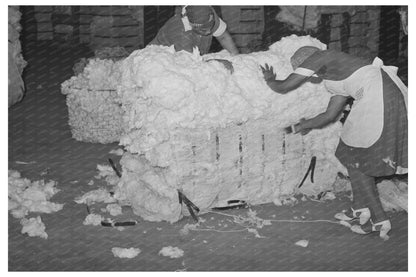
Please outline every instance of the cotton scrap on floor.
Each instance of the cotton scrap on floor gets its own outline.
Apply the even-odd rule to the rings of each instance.
[[[92,213],[87,215],[83,222],[84,225],[90,225],[97,226],[101,225],[101,223],[104,219],[101,215]]]
[[[113,247],[112,250],[112,252],[115,257],[124,258],[133,258],[137,256],[137,255],[141,253],[141,250],[138,248],[127,248]]]
[[[110,215],[114,216],[121,215],[122,213],[122,208],[119,204],[113,203],[115,204],[110,204],[106,206],[106,211],[110,213]]]
[[[35,218],[28,218],[30,219],[25,218],[21,219],[20,223],[23,227],[21,231],[22,235],[23,234],[27,233],[30,237],[40,236],[39,237],[46,239],[48,238],[48,234],[45,232],[45,228],[46,228],[43,222],[42,221],[40,216],[39,216]]]
[[[161,255],[172,258],[179,258],[183,256],[185,252],[177,247],[167,246],[168,247],[164,247],[159,251],[159,255]]]
[[[306,248],[308,246],[309,242],[308,240],[300,240],[296,242],[295,245],[300,246]]]
[[[32,182],[28,179],[22,178],[19,172],[14,170],[9,170],[8,187],[8,205],[12,215],[16,218],[23,218],[30,212],[51,213],[56,212],[62,209],[64,205],[55,203],[49,201],[51,197],[61,190],[55,187],[57,183],[52,180],[46,183],[42,180]]]
[[[26,178],[22,178],[20,172],[13,170],[8,170],[8,209],[15,218],[21,219],[20,223],[23,227],[21,232],[24,234],[26,233],[30,236],[38,236],[47,240],[48,235],[45,231],[45,226],[40,216],[30,218],[30,219],[25,218],[30,212],[43,213],[53,213],[62,209],[64,205],[48,201],[60,190],[55,187],[57,183],[52,180],[46,183],[44,180],[35,181],[33,182]]]
[[[408,184],[404,182],[397,180],[384,180],[377,184],[380,199],[384,210],[387,211],[393,211],[391,210],[399,211],[403,210],[408,211]]]
[[[100,179],[104,178],[107,183],[112,186],[117,185],[120,179],[115,172],[113,168],[109,165],[104,165],[98,164],[97,166],[98,174],[93,178]]]

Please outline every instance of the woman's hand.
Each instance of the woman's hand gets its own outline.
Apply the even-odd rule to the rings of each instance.
[[[232,74],[234,72],[234,68],[233,67],[232,62],[229,61],[224,59],[208,59],[210,60],[206,60],[206,62],[215,61],[219,62],[224,65],[225,68]]]
[[[313,84],[318,84],[322,82],[324,80],[320,77],[316,77],[312,76],[308,79],[308,83],[309,82]]]
[[[273,67],[271,65],[269,68],[269,66],[266,62],[265,67],[261,66],[260,66],[262,70],[263,76],[266,82],[271,80],[275,80],[276,79],[276,75],[273,71]]]
[[[307,120],[303,118],[301,118],[299,123],[298,123],[294,125],[295,133],[299,133],[300,131],[301,135],[305,135],[309,133],[312,129],[308,128],[305,128],[302,126],[304,122],[308,121]]]

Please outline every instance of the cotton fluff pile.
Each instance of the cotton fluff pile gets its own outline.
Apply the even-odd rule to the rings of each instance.
[[[339,139],[341,124],[337,123],[320,130],[314,130],[306,136],[284,134],[283,128],[299,121],[302,117],[309,118],[325,110],[330,96],[322,84],[306,84],[286,95],[275,94],[266,84],[259,66],[267,63],[273,66],[279,80],[293,72],[289,59],[300,46],[311,45],[325,50],[325,45],[308,36],[304,37],[290,36],[272,45],[268,51],[230,57],[226,51],[201,57],[198,52],[175,52],[172,47],[150,46],[134,52],[120,64],[121,80],[118,92],[124,113],[125,132],[120,141],[127,151],[120,161],[124,171],[115,198],[130,201],[135,213],[148,220],[155,221],[164,220],[174,222],[180,219],[181,213],[177,189],[181,189],[185,195],[201,209],[222,205],[231,199],[245,200],[253,204],[272,202],[280,206],[285,198],[293,195],[301,181],[313,156],[317,157],[314,183],[308,178],[302,187],[301,193],[313,194],[332,188],[338,172],[346,173],[345,169],[333,155]],[[205,62],[214,58],[232,61],[234,69],[233,75],[218,61]]]
[[[47,235],[45,231],[45,227],[41,220],[41,217],[27,219],[26,217],[30,212],[35,213],[51,213],[59,211],[63,208],[63,204],[54,203],[49,201],[51,197],[60,191],[55,187],[56,183],[55,181],[50,181],[46,183],[42,180],[32,182],[26,178],[21,178],[21,174],[17,171],[13,170],[8,170],[8,209],[15,218],[21,219],[21,223],[23,227],[22,233],[28,233],[29,236],[39,236],[43,238],[47,238]]]
[[[9,107],[18,102],[23,98],[24,93],[25,89],[23,80],[21,76],[24,68],[27,63],[23,58],[21,48],[21,44],[19,39],[21,30],[22,28],[20,24],[21,14],[18,6],[9,6],[8,9],[8,99],[8,105]]]
[[[408,184],[404,182],[396,180],[384,180],[377,184],[380,199],[384,210],[387,211],[399,211],[403,210],[408,211]]]
[[[67,96],[67,102],[69,117],[69,123],[73,138],[80,141],[89,142],[109,143],[118,141],[123,131],[122,116],[122,110],[117,102],[117,95],[116,90],[120,77],[119,62],[115,62],[111,60],[91,59],[88,62],[82,73],[72,77],[61,85],[61,90],[63,94]]]

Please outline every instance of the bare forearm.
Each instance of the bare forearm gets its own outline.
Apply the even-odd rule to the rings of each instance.
[[[335,122],[345,107],[348,99],[347,97],[339,95],[334,95],[336,96],[332,96],[328,104],[326,111],[308,120],[302,119],[299,123],[295,125],[295,132],[297,133],[299,132],[303,134],[307,134],[311,129],[315,129],[322,128],[326,126],[331,123]]]
[[[293,85],[289,83],[285,80],[272,80],[272,79],[266,81],[267,85],[274,91],[281,94],[285,94],[290,91],[297,88],[300,84]]]
[[[333,118],[325,113],[321,113],[315,117],[310,119],[305,120],[299,123],[296,127],[296,132],[300,132],[304,130],[313,129],[318,129],[322,128],[335,121],[335,118]]]
[[[239,52],[231,36],[228,32],[225,32],[222,36],[217,38],[220,43],[224,49],[225,49],[231,53],[231,55],[235,55],[239,54]]]

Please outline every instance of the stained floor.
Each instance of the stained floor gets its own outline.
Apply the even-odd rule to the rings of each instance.
[[[363,236],[352,233],[343,226],[326,222],[297,223],[275,222],[258,230],[260,238],[242,228],[228,216],[211,213],[203,214],[201,228],[214,228],[218,231],[190,231],[187,235],[179,233],[185,224],[194,222],[188,216],[175,224],[147,222],[136,217],[128,207],[124,209],[124,217],[139,219],[139,224],[126,228],[122,231],[112,228],[97,226],[86,226],[82,224],[87,213],[86,206],[74,203],[74,198],[103,184],[96,180],[93,186],[86,185],[96,174],[96,164],[106,164],[109,157],[118,162],[119,156],[110,155],[108,151],[119,148],[116,143],[106,145],[78,142],[71,138],[64,95],[60,94],[60,84],[73,75],[72,66],[78,58],[93,56],[86,46],[55,45],[38,43],[31,46],[25,54],[28,65],[25,71],[26,96],[23,101],[9,108],[9,169],[19,170],[23,176],[32,180],[44,179],[57,181],[60,192],[53,197],[51,201],[66,204],[61,211],[51,214],[40,214],[45,224],[49,239],[35,238],[22,234],[19,220],[8,215],[8,259],[9,271],[174,271],[178,270],[193,271],[408,271],[408,214],[403,212],[389,214],[393,227],[390,240],[384,242],[374,234]],[[298,204],[293,207],[287,206],[280,207],[270,204],[251,207],[260,218],[276,220],[296,219],[307,220],[332,220],[333,213],[349,207],[349,198],[342,196],[333,201],[317,202],[309,200]],[[140,248],[141,253],[133,259],[122,259],[114,257],[111,251],[111,247]],[[174,246],[184,250],[184,256],[175,259],[158,255],[159,251],[166,246]],[[236,215],[247,215],[247,208],[223,212]],[[300,240],[309,240],[308,246],[303,248],[294,244]],[[43,177],[39,174],[46,169],[50,172]],[[100,213],[100,206],[91,207]],[[30,164],[21,164],[15,162],[35,162]]]

